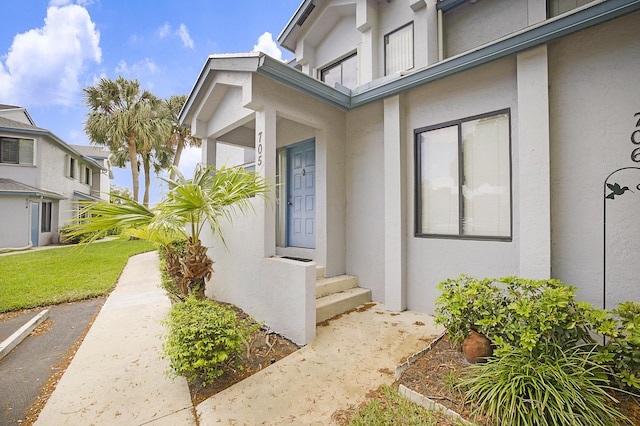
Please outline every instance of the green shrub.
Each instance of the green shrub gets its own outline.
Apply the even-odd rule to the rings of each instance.
[[[177,302],[185,301],[186,297],[181,290],[179,286],[182,280],[182,276],[180,273],[180,259],[184,257],[186,240],[179,240],[168,245],[159,245],[158,252],[161,262],[160,266],[161,276],[161,286],[168,294],[172,301]]]
[[[586,311],[595,312],[594,308],[587,304],[579,304],[575,302],[575,288],[564,284],[557,280],[534,280],[511,277],[502,278],[497,280],[487,279],[479,280],[463,275],[459,279],[444,281],[437,286],[443,292],[436,300],[436,321],[445,326],[452,340],[457,343],[463,340],[471,328],[487,336],[496,347],[496,354],[503,352],[508,353],[514,348],[521,348],[537,353],[542,352],[549,341],[561,345],[571,342],[592,342],[587,326]]]
[[[238,355],[241,354],[249,337],[259,326],[250,320],[239,321],[234,310],[210,300],[200,300],[190,296],[185,302],[174,304],[165,322],[168,328],[168,335],[163,346],[165,354],[170,360],[170,373],[174,376],[184,375],[190,382],[201,378],[204,386],[223,374],[225,367],[241,368]]]
[[[575,346],[567,348],[550,341],[539,356],[520,346],[498,357],[492,357],[486,363],[471,365],[465,378],[459,383],[466,391],[467,400],[478,404],[477,413],[486,416],[496,424],[513,426],[552,425],[618,425],[621,420],[629,421],[608,403],[614,399],[607,393],[608,379],[604,369],[594,359],[595,345]]]
[[[615,380],[619,386],[632,390],[640,390],[640,303],[632,302],[621,303],[616,309],[606,313],[596,312],[591,314],[589,320],[597,332],[605,336],[607,341],[605,345],[600,347],[599,358],[600,362],[609,365],[613,372]]]

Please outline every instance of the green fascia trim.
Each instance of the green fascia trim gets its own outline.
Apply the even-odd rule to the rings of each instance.
[[[317,80],[267,56],[262,56],[257,72],[310,95],[317,97],[342,109],[349,110],[389,97],[397,95],[412,89],[524,51],[559,39],[585,29],[640,10],[640,0],[607,0],[566,15],[548,20],[480,48],[438,63],[408,75],[394,79],[384,78],[379,83],[375,81],[354,90],[340,90],[332,88]]]
[[[58,194],[45,192],[35,191],[0,191],[0,195],[21,196],[39,197],[44,198],[58,200],[63,200],[67,198]]]
[[[436,8],[443,11],[443,13],[455,8],[467,2],[469,0],[439,0],[436,5]]]
[[[334,88],[283,63],[268,56],[262,55],[257,71],[258,73],[302,91],[313,96],[317,97],[342,109],[350,109],[351,92],[348,88],[340,89]]]
[[[546,44],[585,29],[631,13],[640,10],[640,0],[608,0],[568,15],[545,21],[538,25],[470,52],[436,64],[430,67],[387,83],[353,95],[351,102],[353,108],[407,91],[434,81],[445,78],[535,47]]]

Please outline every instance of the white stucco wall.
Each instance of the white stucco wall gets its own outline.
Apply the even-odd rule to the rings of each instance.
[[[382,102],[378,102],[350,112],[348,118],[346,149],[346,182],[347,210],[346,214],[347,258],[347,273],[358,275],[360,286],[371,289],[373,300],[384,301],[384,193],[383,122],[382,118],[383,110]]]
[[[604,178],[619,168],[640,166],[631,160],[631,152],[638,146],[631,143],[630,137],[640,116],[634,117],[640,110],[638,91],[640,84],[640,14],[636,13],[569,37],[549,46],[551,143],[552,229],[552,275],[567,283],[579,287],[578,297],[602,307],[602,297],[604,250],[604,202],[608,201],[607,239],[609,252],[607,258],[607,307],[611,308],[618,302],[626,300],[640,301],[638,252],[640,253],[639,191],[634,186],[640,183],[640,176],[615,176],[608,182],[629,185],[631,191],[613,200],[604,200]]]
[[[20,248],[28,246],[30,242],[29,238],[30,234],[30,205],[26,200],[26,196],[0,196],[0,217],[3,218],[3,224],[0,228],[0,248]]]
[[[489,1],[468,2],[450,11],[444,15],[444,48],[445,58],[453,56],[521,29],[527,26],[528,0],[493,0]]]
[[[407,203],[407,231],[409,235],[407,243],[407,309],[430,312],[434,311],[433,301],[439,294],[435,288],[436,284],[447,278],[454,278],[463,273],[481,277],[496,277],[518,274],[519,252],[518,161],[517,121],[516,64],[514,58],[508,58],[452,77],[413,91],[407,94],[407,135],[411,138],[407,156]],[[511,107],[513,215],[513,241],[509,242],[430,238],[417,238],[413,236],[415,231],[414,206],[414,181],[415,177],[413,133],[415,129],[498,110]]]

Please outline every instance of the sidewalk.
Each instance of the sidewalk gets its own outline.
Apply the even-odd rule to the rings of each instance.
[[[186,379],[167,379],[168,360],[162,359],[162,336],[164,329],[161,322],[170,308],[169,299],[158,285],[160,281],[157,252],[151,252],[132,257],[125,268],[115,289],[108,298],[77,353],[37,420],[36,425],[191,425],[196,425]]]
[[[318,327],[315,340],[296,352],[252,376],[204,401],[194,409],[185,378],[167,379],[168,360],[161,359],[164,328],[161,323],[170,308],[169,298],[159,287],[158,256],[153,252],[131,257],[115,289],[108,298],[81,346],[35,424],[39,426],[80,425],[134,425],[169,426],[196,425],[195,412],[199,415],[199,425],[278,425],[282,424],[319,425],[333,424],[332,413],[365,402],[367,393],[393,381],[395,368],[409,356],[425,348],[442,330],[429,315],[415,312],[392,313],[379,304],[371,304],[331,320],[325,325]]]

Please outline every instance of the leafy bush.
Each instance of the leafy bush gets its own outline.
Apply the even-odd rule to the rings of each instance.
[[[589,319],[595,330],[607,338],[606,345],[600,347],[598,358],[601,363],[610,365],[616,381],[623,388],[640,390],[640,303],[627,302],[621,304],[615,309],[608,313],[596,312],[591,315]]]
[[[557,280],[534,280],[511,277],[502,278],[497,280],[486,279],[480,280],[464,275],[458,279],[444,281],[437,286],[443,292],[436,300],[437,310],[436,321],[445,325],[452,341],[459,343],[466,337],[468,330],[472,328],[485,335],[495,344],[497,356],[503,352],[508,353],[514,348],[522,348],[532,352],[539,353],[545,349],[548,342],[554,342],[561,346],[567,342],[592,342],[587,326],[587,310],[591,313],[596,310],[588,304],[579,304],[575,302],[575,288],[564,284]]]
[[[470,366],[467,375],[460,384],[466,391],[467,399],[478,404],[478,412],[486,416],[496,424],[517,426],[524,425],[617,425],[620,420],[629,420],[607,403],[614,400],[606,391],[608,387],[608,379],[604,369],[594,359],[596,345],[576,346],[567,348],[550,341],[545,346],[542,355],[537,355],[522,347],[516,347],[498,357],[491,357],[486,364],[477,364]]]
[[[168,294],[171,299],[175,302],[185,301],[186,297],[181,288],[182,278],[181,271],[180,259],[184,257],[186,240],[180,240],[167,245],[159,245],[158,252],[161,262],[160,268],[161,274],[161,286]]]
[[[244,343],[259,326],[250,320],[239,321],[234,310],[209,300],[200,300],[190,296],[186,301],[174,305],[169,313],[165,323],[168,328],[168,335],[163,346],[165,354],[170,360],[171,374],[175,376],[184,375],[190,382],[200,378],[205,386],[221,375],[226,367],[241,368],[238,355],[243,351]]]

